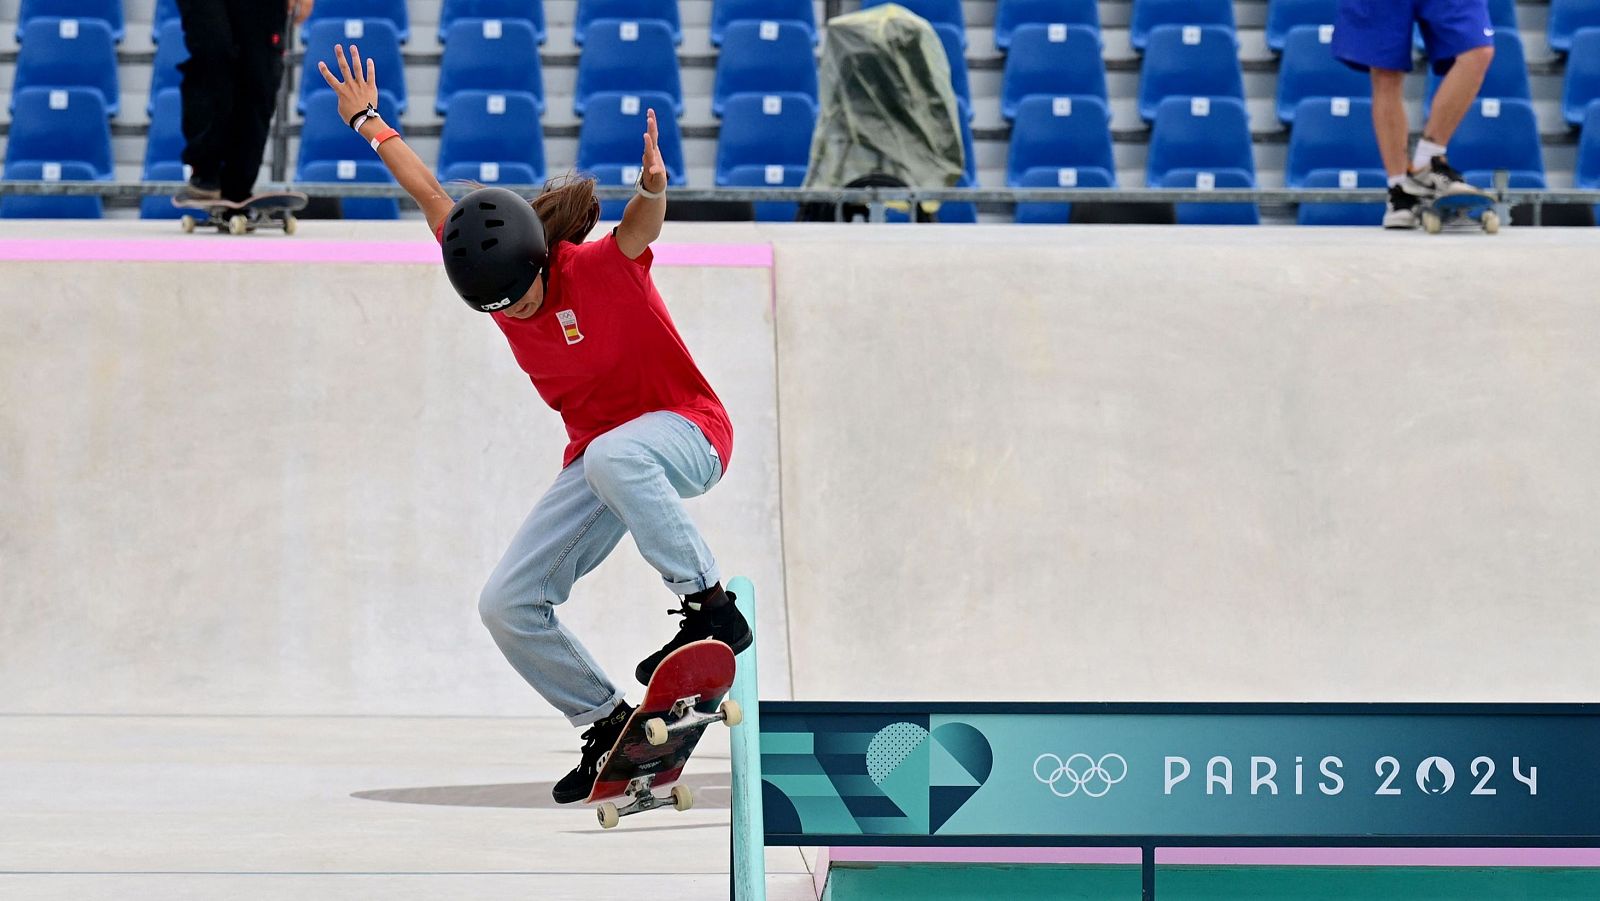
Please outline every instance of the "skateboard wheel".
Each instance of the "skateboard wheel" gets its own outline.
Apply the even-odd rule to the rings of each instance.
[[[1498,213],[1492,210],[1486,210],[1481,217],[1481,224],[1484,232],[1492,235],[1498,233],[1501,225],[1501,221]]]
[[[601,804],[597,810],[597,818],[600,825],[603,829],[610,829],[616,827],[621,819],[615,803],[607,802]]]
[[[1428,234],[1438,234],[1442,231],[1443,223],[1442,218],[1437,212],[1429,211],[1425,211],[1422,215],[1422,223],[1425,230]]]
[[[686,785],[677,785],[670,791],[674,809],[681,812],[692,808],[694,801],[692,790]]]
[[[661,718],[651,718],[645,722],[645,736],[648,743],[653,746],[659,746],[665,744],[668,739],[669,735],[666,723]]]
[[[241,215],[234,215],[229,218],[228,223],[228,231],[233,235],[237,236],[245,234],[248,229],[248,221],[246,217]]]
[[[193,233],[196,228],[197,222],[194,216],[188,215],[184,215],[180,217],[180,227],[184,233]]]
[[[743,721],[742,708],[736,700],[726,699],[719,706],[719,712],[723,717],[725,724],[730,727],[737,726]]]
[[[285,217],[283,224],[283,229],[286,235],[295,235],[297,228],[297,219],[292,214]]]

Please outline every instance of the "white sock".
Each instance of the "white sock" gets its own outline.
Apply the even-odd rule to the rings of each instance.
[[[1387,177],[1387,183],[1388,187],[1392,188],[1402,183],[1405,179],[1405,175],[1392,175]]]
[[[1433,157],[1446,155],[1446,146],[1438,144],[1424,138],[1420,139],[1413,157],[1412,166],[1413,170],[1420,171],[1429,167]]]

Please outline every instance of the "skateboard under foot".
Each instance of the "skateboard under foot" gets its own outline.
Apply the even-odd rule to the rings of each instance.
[[[218,200],[196,200],[179,197],[172,200],[176,208],[195,212],[181,216],[180,225],[185,233],[193,233],[199,226],[208,226],[238,236],[261,229],[280,229],[288,235],[295,234],[298,221],[293,213],[303,209],[308,204],[308,195],[296,192],[276,192],[256,195],[241,202]]]

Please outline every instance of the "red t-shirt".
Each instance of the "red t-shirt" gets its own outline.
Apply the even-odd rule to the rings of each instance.
[[[580,457],[592,439],[649,412],[675,412],[697,425],[716,450],[726,471],[732,455],[732,426],[726,410],[687,350],[649,273],[653,255],[648,247],[635,261],[625,257],[611,233],[598,240],[579,244],[559,241],[551,251],[550,276],[542,306],[534,316],[519,321],[499,313],[491,314],[507,338],[518,362],[546,403],[563,417],[570,441],[563,456],[563,468]]]

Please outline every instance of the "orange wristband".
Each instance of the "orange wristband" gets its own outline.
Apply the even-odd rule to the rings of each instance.
[[[370,144],[374,151],[378,151],[381,144],[388,139],[400,136],[399,133],[394,127],[389,127],[381,131],[370,140]]]

